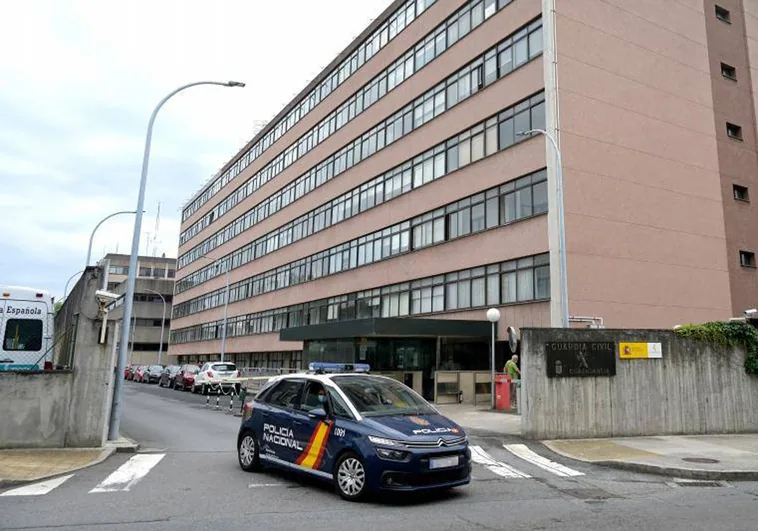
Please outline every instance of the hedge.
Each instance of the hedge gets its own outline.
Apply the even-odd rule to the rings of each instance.
[[[732,322],[711,322],[695,325],[685,325],[676,329],[675,333],[679,336],[718,344],[727,347],[732,347],[736,345],[743,345],[747,351],[747,357],[745,363],[745,369],[748,374],[758,375],[758,328],[743,322],[734,321]]]

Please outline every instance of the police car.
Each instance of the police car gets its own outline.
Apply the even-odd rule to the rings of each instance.
[[[415,491],[456,487],[470,483],[471,465],[467,437],[462,428],[442,415],[416,392],[393,378],[370,374],[368,365],[311,363],[308,372],[274,377],[265,384],[253,401],[245,405],[237,443],[239,464],[244,471],[256,471],[267,465],[296,470],[333,482],[340,495],[347,500],[356,501],[371,491]]]

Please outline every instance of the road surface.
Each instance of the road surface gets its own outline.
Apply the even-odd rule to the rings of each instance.
[[[381,499],[359,504],[342,501],[327,484],[275,470],[251,475],[239,469],[234,446],[240,419],[228,413],[228,398],[222,401],[220,410],[206,409],[204,397],[148,385],[126,382],[123,432],[143,444],[138,454],[117,454],[103,463],[15,495],[10,488],[0,493],[0,530],[148,530],[299,529],[379,529],[446,530],[479,529],[540,530],[610,530],[664,529],[671,531],[714,530],[756,530],[758,509],[758,483],[732,483],[715,487],[678,486],[669,478],[635,474],[578,463],[556,456],[538,443],[477,434],[470,438],[477,457],[472,484],[443,495]],[[548,461],[535,460],[534,453]]]

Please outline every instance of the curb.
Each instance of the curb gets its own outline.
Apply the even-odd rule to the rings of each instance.
[[[693,469],[653,465],[640,463],[616,461],[597,461],[590,463],[602,466],[629,471],[686,479],[709,480],[758,481],[758,471],[738,470],[727,470],[723,471],[700,469]]]
[[[103,447],[100,455],[95,459],[86,464],[63,471],[57,472],[52,474],[42,475],[34,478],[26,479],[10,479],[0,478],[0,488],[23,485],[37,482],[57,477],[88,468],[94,466],[103,462],[114,454],[116,451],[116,447]]]
[[[624,461],[609,460],[593,461],[582,459],[555,448],[546,442],[540,441],[547,449],[563,457],[587,464],[597,465],[620,470],[686,479],[711,480],[758,481],[758,470],[725,470],[725,471],[702,469],[683,468]]]
[[[140,447],[140,443],[133,440],[133,439],[123,436],[120,437],[128,443],[120,445],[112,444],[107,444],[112,441],[106,442],[106,447],[113,448],[116,453],[136,453]]]

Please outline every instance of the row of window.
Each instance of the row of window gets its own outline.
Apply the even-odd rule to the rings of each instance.
[[[229,302],[233,303],[260,295],[352,269],[507,224],[547,212],[548,204],[546,170],[535,173],[475,195],[470,196],[435,210],[326,250],[297,261],[242,280],[229,286]],[[173,310],[174,319],[208,310],[224,304],[226,287],[176,305]]]
[[[542,35],[541,20],[529,25],[488,51],[408,105],[307,172],[278,192],[209,237],[178,258],[178,268],[184,267],[268,217],[314,189],[439,116],[451,108],[542,53]]]
[[[281,329],[330,322],[369,318],[421,315],[547,300],[550,296],[549,254],[533,256],[388,286],[297,305],[232,317],[227,322],[227,337],[238,337],[277,332]],[[221,339],[223,322],[219,320],[171,331],[171,343],[176,344]]]
[[[283,352],[264,352],[242,353],[227,353],[226,360],[235,364],[238,370],[242,370],[246,376],[255,375],[258,370],[263,369],[300,369],[302,362],[302,351],[285,351]],[[186,364],[196,364],[198,367],[204,363],[220,360],[220,354],[202,354],[200,355],[179,355],[177,358],[177,364],[181,365]]]
[[[180,245],[184,244],[247,197],[325,140],[368,108],[409,77],[418,71],[498,11],[498,0],[471,0],[440,25],[401,58],[397,60],[311,129],[254,175],[244,184],[234,191],[200,219],[180,234]],[[500,0],[500,8],[504,7],[512,0]]]
[[[324,99],[409,25],[437,0],[408,0],[399,8],[376,30],[318,86],[302,99],[300,103],[279,120],[275,127],[268,132],[258,141],[229,168],[198,196],[185,207],[182,214],[183,222],[215,195],[277,140],[302,119]]]
[[[179,280],[176,286],[176,293],[181,293],[213,278],[229,269],[236,268],[352,217],[394,198],[407,193],[482,158],[508,148],[524,138],[517,135],[520,131],[545,127],[545,113],[544,92],[541,92],[458,135],[441,143],[418,156],[298,218],[219,259],[216,264],[207,266]]]
[[[141,266],[138,270],[138,277],[155,278],[175,278],[175,270],[171,268],[159,267],[147,267]],[[123,266],[113,265],[109,267],[109,274],[114,275],[128,275],[128,266]]]

